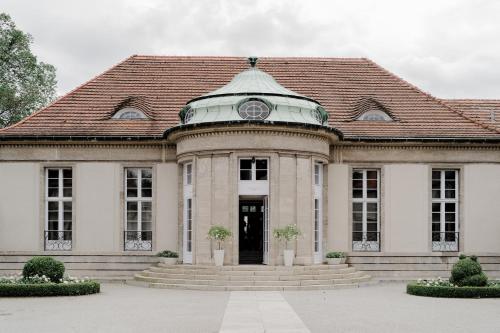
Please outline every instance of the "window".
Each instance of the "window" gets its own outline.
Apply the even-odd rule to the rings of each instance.
[[[270,112],[270,108],[267,104],[260,100],[255,99],[251,99],[241,104],[238,109],[238,112],[242,119],[249,120],[264,120],[269,116]]]
[[[365,112],[360,116],[359,116],[358,120],[369,121],[392,121],[392,118],[386,113],[380,110],[370,110]]]
[[[379,197],[379,170],[373,169],[354,169],[352,173],[352,214],[353,230],[352,241],[353,251],[380,251],[379,215],[380,198]]]
[[[193,233],[193,201],[192,197],[193,169],[193,163],[186,163],[183,167],[183,191],[184,197],[183,220],[183,263],[192,263]]]
[[[311,116],[321,125],[323,125],[326,121],[328,119],[328,115],[324,109],[323,107],[319,106],[315,109],[311,111]]]
[[[192,165],[193,164],[189,163],[185,165],[185,185],[192,185]]]
[[[126,168],[125,171],[126,176],[125,193],[126,222],[125,224],[124,249],[128,251],[140,250],[151,251],[152,247],[152,168]]]
[[[186,112],[184,118],[184,124],[186,124],[190,122],[194,116],[195,112],[192,108],[189,108]]]
[[[314,223],[313,227],[314,235],[314,263],[323,263],[322,247],[323,229],[322,221],[323,197],[323,165],[320,163],[314,163],[314,172],[313,176],[314,180],[313,188],[314,198]]]
[[[262,158],[255,159],[255,158],[248,159],[240,159],[239,164],[240,162],[240,180],[245,181],[255,181],[255,180],[259,181],[268,180],[268,159]]]
[[[145,119],[147,118],[145,114],[139,110],[135,108],[134,108],[127,107],[120,110],[114,114],[112,118],[115,119],[127,120],[136,119]]]
[[[46,174],[46,217],[44,241],[44,246],[45,250],[71,250],[72,246],[72,168],[49,168],[45,170]]]
[[[458,251],[458,241],[459,237],[458,222],[458,208],[459,204],[458,197],[458,171],[446,169],[442,170],[434,169],[432,171],[432,247],[433,251]]]

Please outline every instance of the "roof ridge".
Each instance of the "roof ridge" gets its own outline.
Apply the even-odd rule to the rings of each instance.
[[[99,78],[113,69],[117,67],[136,56],[137,55],[132,55],[122,60],[104,71],[91,78],[91,79],[84,82],[65,94],[57,98],[46,106],[36,111],[24,118],[20,121],[4,128],[0,128],[0,134],[18,126],[24,123],[37,115],[50,107],[51,107],[74,92],[82,88],[88,84]]]
[[[376,67],[384,71],[385,73],[390,75],[408,87],[414,90],[419,93],[424,95],[433,100],[437,103],[441,105],[465,119],[483,128],[493,132],[500,135],[500,130],[483,123],[466,115],[461,111],[454,108],[444,102],[440,99],[436,97],[431,94],[426,92],[397,75],[389,71],[380,65],[376,63],[370,59],[366,58],[367,61]]]
[[[445,101],[458,102],[500,102],[500,99],[498,98],[491,99],[481,98],[473,99],[475,98],[442,98],[441,100]]]
[[[159,55],[141,54],[137,54],[132,57],[155,58],[183,58],[190,59],[208,58],[233,59],[237,60],[249,58],[245,56],[207,55]],[[310,56],[306,57],[296,56],[291,57],[283,56],[262,56],[257,58],[261,59],[290,60],[309,60],[313,59],[318,60],[352,60],[365,61],[369,59],[363,57],[332,57]]]

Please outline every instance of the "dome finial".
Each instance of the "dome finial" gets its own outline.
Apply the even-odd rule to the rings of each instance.
[[[252,68],[256,67],[256,64],[258,60],[258,57],[252,56],[250,57],[248,57],[248,61],[250,65]]]

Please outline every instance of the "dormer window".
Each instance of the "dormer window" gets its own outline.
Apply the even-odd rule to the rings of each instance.
[[[373,121],[390,121],[397,120],[387,107],[380,102],[371,97],[362,97],[357,103],[355,107],[355,115],[352,120]]]
[[[369,110],[360,115],[357,120],[370,121],[392,121],[392,118],[386,113],[380,110]]]
[[[135,108],[125,107],[127,108],[123,108],[114,114],[112,118],[115,119],[127,120],[140,119],[147,119],[147,116],[141,111]]]

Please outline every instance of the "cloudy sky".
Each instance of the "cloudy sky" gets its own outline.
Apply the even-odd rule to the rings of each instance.
[[[119,0],[82,0],[78,1],[56,0],[0,0],[0,10],[10,14],[19,28],[34,35],[33,49],[40,59],[57,67],[59,94],[65,93],[132,54],[175,55],[290,56],[367,57],[435,96],[451,98],[500,98],[500,1],[474,0],[365,1],[327,0],[323,1],[241,0]]]

